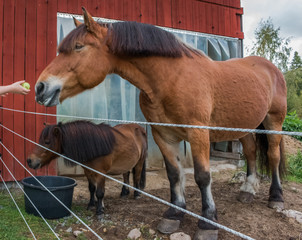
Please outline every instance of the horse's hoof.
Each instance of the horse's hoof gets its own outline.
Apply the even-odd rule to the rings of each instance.
[[[217,240],[218,238],[218,230],[206,230],[198,229],[195,234],[193,240]]]
[[[136,200],[142,198],[142,196],[140,195],[135,195],[134,198]]]
[[[175,220],[163,218],[159,223],[157,226],[157,230],[162,233],[165,234],[170,234],[178,230],[180,225],[180,220]]]
[[[248,204],[252,202],[254,199],[254,195],[248,192],[240,191],[239,196],[238,194],[237,200],[243,203],[248,203]]]
[[[269,201],[268,203],[268,207],[274,209],[279,209],[283,210],[284,208],[284,202]]]

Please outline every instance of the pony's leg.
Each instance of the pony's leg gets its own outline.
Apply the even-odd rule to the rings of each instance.
[[[280,175],[279,171],[281,162],[281,160],[284,165],[284,159],[282,145],[282,135],[268,134],[267,133],[268,147],[267,155],[272,176],[272,182],[270,188],[269,197],[269,201],[268,206],[271,208],[279,208],[283,209],[284,207],[283,193],[281,184]],[[281,131],[282,129],[282,121],[280,124],[280,115],[268,114],[263,123],[265,129]],[[281,169],[282,171],[282,164]]]
[[[124,185],[123,184],[122,190],[120,195],[121,197],[125,197],[129,195],[130,191],[129,192],[129,188]],[[129,179],[130,171],[127,172],[123,174],[124,183],[125,183],[129,185]]]
[[[184,194],[184,190],[185,182],[184,177],[180,163],[179,152],[179,141],[170,137],[168,142],[154,129],[152,129],[152,133],[155,141],[159,147],[163,155],[166,168],[167,175],[170,183],[170,199],[171,203],[185,209],[186,207],[185,199]],[[157,228],[160,232],[167,234],[174,232],[179,229],[180,221],[183,219],[184,213],[172,207],[168,207],[170,208],[163,214],[163,218],[158,225]]]
[[[251,203],[253,200],[255,195],[259,188],[259,181],[257,177],[256,158],[256,142],[252,134],[249,134],[244,137],[240,139],[239,139],[243,147],[243,152],[246,158],[247,162],[247,173],[246,180],[242,185],[240,188],[240,193],[238,197],[238,201],[245,203]]]
[[[105,186],[105,177],[98,175],[96,180],[97,182],[96,194],[97,200],[97,206],[96,213],[98,220],[101,220],[103,218],[104,214],[104,202]]]
[[[95,207],[95,192],[96,188],[94,184],[92,183],[90,179],[88,180],[89,182],[89,186],[88,186],[90,193],[90,199],[89,203],[87,207],[87,210],[89,210],[94,207]]]
[[[202,206],[201,215],[205,218],[217,223],[217,213],[215,203],[212,195],[211,188],[211,179],[209,155],[210,155],[210,149],[209,132],[205,130],[190,130],[189,140],[191,145],[191,148],[194,166],[194,175],[195,181],[200,189],[202,200]],[[199,219],[198,224],[199,230],[195,233],[194,240],[200,240],[204,239],[211,240],[216,240],[218,236],[218,228],[206,222]]]
[[[134,168],[133,167],[132,173],[133,171],[133,179],[134,187],[138,189],[143,190],[145,186],[145,180],[146,176],[145,167],[145,158],[141,158]],[[141,193],[135,190],[134,193],[134,198],[137,199],[140,197]]]

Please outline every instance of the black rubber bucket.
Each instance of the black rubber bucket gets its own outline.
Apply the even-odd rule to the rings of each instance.
[[[55,219],[64,217],[70,215],[70,212],[55,199],[34,177],[28,177],[21,180],[24,187],[24,191],[34,204],[43,216],[48,219]],[[75,180],[71,178],[58,176],[37,176],[36,178],[50,191],[66,206],[70,209],[72,202],[74,187],[77,185]],[[25,195],[24,194],[25,204],[25,209],[27,213],[37,215],[35,216],[40,216]]]

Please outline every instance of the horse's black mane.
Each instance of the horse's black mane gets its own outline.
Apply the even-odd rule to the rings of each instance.
[[[99,124],[97,125],[91,122],[87,121],[76,121],[70,122],[64,124],[60,123],[57,126],[59,130],[59,136],[61,140],[62,153],[66,156],[78,162],[83,163],[87,162],[98,157],[107,155],[111,153],[115,144],[115,138],[113,132],[114,131],[112,127],[106,124]],[[76,164],[68,160],[64,159],[65,164],[72,166]]]
[[[189,57],[193,57],[191,55],[192,49],[176,38],[173,34],[158,27],[149,24],[145,24],[136,22],[117,22],[112,24],[109,28],[111,35],[112,41],[110,47],[111,51],[115,54],[125,56],[138,57],[159,56],[176,58],[180,57],[184,54]]]
[[[140,57],[158,56],[176,58],[184,56],[192,57],[191,52],[200,55],[205,55],[200,51],[190,47],[177,38],[171,33],[153,25],[134,22],[129,22],[118,22],[110,24],[98,23],[102,26],[108,28],[109,47],[112,53],[121,56]],[[85,25],[82,24],[71,32],[62,42],[59,47],[59,52],[67,53],[71,52],[77,39],[83,37],[87,32]]]

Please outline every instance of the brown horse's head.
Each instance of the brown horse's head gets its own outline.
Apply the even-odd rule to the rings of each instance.
[[[27,160],[28,165],[30,168],[37,169],[42,167],[47,164],[54,159],[58,157],[58,155],[50,151],[46,150],[45,148],[50,149],[54,151],[54,152],[61,153],[62,132],[61,132],[60,128],[56,125],[49,125],[44,128],[40,136],[39,143],[41,145],[46,148],[39,147],[38,145],[29,156]]]
[[[67,98],[75,95],[87,89],[94,87],[103,81],[107,74],[111,72],[111,66],[108,55],[109,49],[107,45],[107,34],[108,28],[94,21],[88,12],[83,7],[84,21],[84,25],[74,19],[75,25],[78,27],[72,31],[61,43],[58,49],[59,54],[45,69],[40,75],[35,87],[36,97],[36,101],[41,104],[47,106],[53,106]]]

